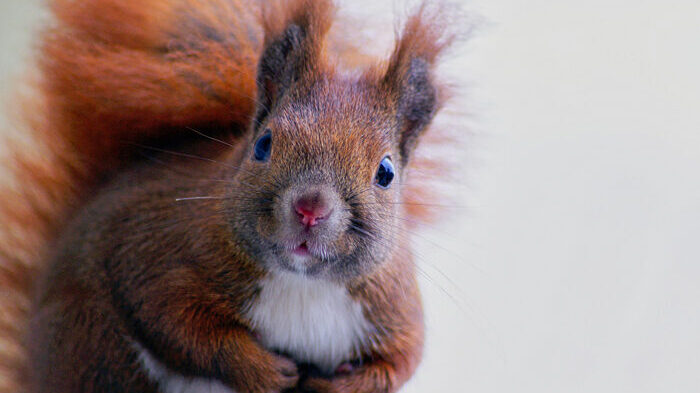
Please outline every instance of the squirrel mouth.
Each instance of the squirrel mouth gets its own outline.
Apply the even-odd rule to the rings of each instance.
[[[305,240],[303,243],[302,243],[293,250],[293,254],[299,256],[310,256],[310,252],[307,244]]]

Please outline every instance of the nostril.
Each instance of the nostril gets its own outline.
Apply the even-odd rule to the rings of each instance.
[[[296,208],[295,209],[298,217],[302,223],[306,226],[313,226],[315,225],[324,218],[316,211]]]
[[[293,208],[297,216],[303,225],[310,227],[315,225],[319,222],[324,220],[329,215],[329,210],[323,199],[316,195],[310,197],[303,197],[299,199],[293,204]]]

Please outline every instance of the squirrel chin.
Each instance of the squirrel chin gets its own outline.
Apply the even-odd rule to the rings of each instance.
[[[312,245],[311,245],[305,241],[294,248],[288,249],[285,252],[289,263],[284,266],[286,270],[290,270],[295,273],[306,275],[311,272],[314,265],[323,263],[322,259],[318,250]]]
[[[313,257],[309,254],[304,255],[300,255],[294,252],[290,256],[289,261],[290,259],[290,269],[286,269],[298,274],[306,275],[309,265],[312,261]]]

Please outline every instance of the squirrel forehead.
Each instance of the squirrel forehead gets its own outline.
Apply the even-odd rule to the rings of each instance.
[[[289,99],[276,110],[268,123],[268,127],[287,138],[301,144],[307,141],[316,145],[358,147],[363,146],[385,150],[391,147],[394,141],[395,119],[390,108],[373,89],[349,82],[332,82],[324,81],[308,89],[291,94]]]

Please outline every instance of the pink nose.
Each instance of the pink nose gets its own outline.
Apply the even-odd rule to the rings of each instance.
[[[307,227],[311,227],[316,225],[328,216],[330,208],[320,192],[316,192],[304,195],[295,202],[293,203],[293,207],[302,224]]]

